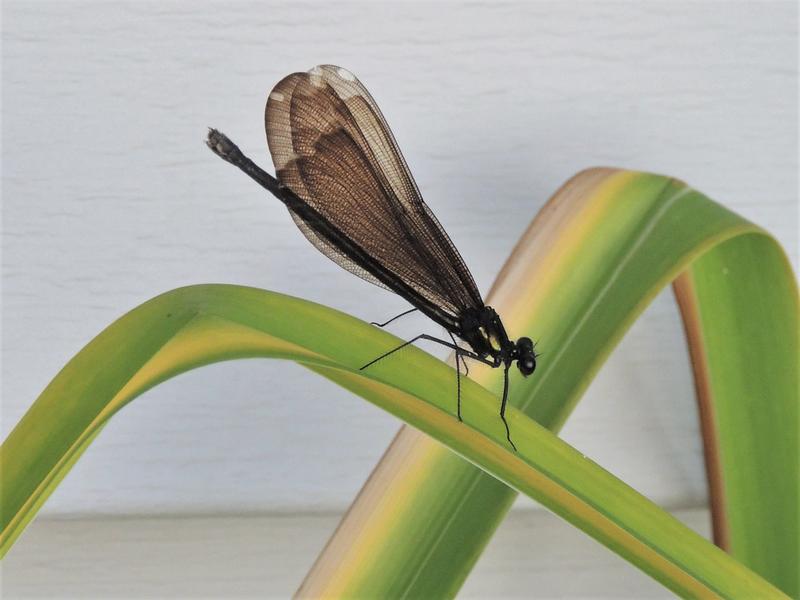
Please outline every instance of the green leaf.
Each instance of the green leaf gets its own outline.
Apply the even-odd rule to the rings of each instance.
[[[469,380],[464,383],[464,424],[452,417],[455,381],[453,370],[414,347],[361,373],[357,367],[399,342],[392,335],[325,307],[268,292],[233,286],[196,286],[167,293],[135,309],[100,334],[59,373],[0,448],[1,549],[4,553],[108,419],[130,400],[168,377],[211,362],[244,357],[265,356],[295,360],[369,399],[455,450],[463,459],[435,444],[402,437],[374,478],[380,492],[356,507],[300,592],[340,596],[437,596],[453,594],[514,496],[498,479],[538,500],[680,594],[688,596],[777,595],[776,589],[522,414],[511,409],[509,419],[520,453],[510,452],[497,411],[497,396]],[[774,250],[761,258],[774,264],[764,271],[791,277],[781,253],[764,233],[681,184],[662,177],[600,170],[581,174],[565,186],[539,216],[499,278],[492,301],[514,336],[533,331],[547,357],[533,378],[512,381],[513,400],[552,429],[557,427],[625,328],[658,290],[699,257],[736,242],[738,236],[757,238]],[[797,473],[782,470],[791,460],[791,428],[785,419],[757,457],[783,461],[771,471],[790,481]],[[772,311],[794,310],[793,315],[778,314],[761,324],[783,323],[763,336],[783,340],[796,333],[796,293],[784,302],[764,300]],[[497,388],[497,371],[472,367],[474,379]],[[778,398],[775,413],[786,417],[797,396]],[[796,340],[766,352],[787,351],[796,362]],[[794,289],[792,281],[771,288],[779,295]],[[791,544],[780,545],[790,556],[782,565],[791,563]],[[702,346],[711,357],[716,345]],[[498,478],[490,478],[463,458]],[[783,383],[769,393],[786,392]],[[704,288],[697,279],[697,298]]]
[[[675,288],[685,320],[705,430],[706,456],[715,514],[715,542],[795,598],[800,594],[798,559],[798,480],[800,452],[798,448],[798,317],[796,287],[779,248],[767,237],[752,235],[722,245],[702,257],[676,283]]]
[[[501,314],[510,335],[533,337],[543,355],[532,378],[511,380],[511,402],[549,430],[558,431],[619,339],[658,292],[682,273],[697,282],[698,300],[710,344],[701,346],[713,371],[713,394],[706,397],[719,416],[704,423],[710,465],[719,461],[712,503],[727,510],[715,512],[715,530],[729,530],[730,552],[792,596],[798,596],[798,472],[797,431],[798,299],[794,275],[779,245],[765,232],[682,183],[661,176],[603,169],[580,172],[553,196],[518,243],[486,300]],[[515,492],[412,429],[404,428],[397,436],[300,587],[300,596],[319,596],[332,587],[352,596],[454,596],[515,498]],[[473,368],[470,375],[489,389],[499,390],[498,372]],[[371,558],[357,573],[349,566],[365,554]]]
[[[419,349],[411,348],[384,368],[364,372],[357,367],[399,342],[393,335],[322,306],[269,292],[235,286],[209,285],[180,289],[153,299],[113,324],[82,350],[52,382],[1,447],[4,550],[107,420],[127,402],[169,376],[214,361],[253,356],[284,358],[301,362],[449,445],[460,455],[554,510],[680,593],[695,595],[746,593],[751,595],[778,594],[776,589],[524,415],[513,409],[508,417],[520,451],[511,451],[496,413],[497,398],[470,380],[463,387],[464,400],[470,408],[467,423],[460,423],[452,414],[454,370]],[[419,377],[407,378],[409,372],[419,373]]]

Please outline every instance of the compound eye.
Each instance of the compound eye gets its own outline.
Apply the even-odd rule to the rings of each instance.
[[[535,361],[531,358],[523,358],[518,360],[518,366],[523,375],[527,376],[533,373],[535,369]]]
[[[526,337],[522,337],[517,341],[517,345],[518,349],[522,352],[528,352],[533,350],[533,343],[531,339]]]

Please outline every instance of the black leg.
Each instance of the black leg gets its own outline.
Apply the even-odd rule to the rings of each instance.
[[[460,350],[455,350],[455,357],[457,376],[457,415],[460,422],[464,422],[461,415],[461,394],[460,371],[459,362],[464,362],[461,356]],[[454,337],[451,332],[448,332],[454,345],[458,346]]]
[[[413,308],[400,314],[390,319],[383,323],[371,322],[371,324],[381,328],[401,317],[411,313],[418,310],[417,308]]]
[[[493,367],[499,366],[492,361],[481,357],[474,353],[461,348],[454,344],[434,337],[427,334],[420,334],[410,340],[374,359],[361,367],[360,371],[420,339],[423,339],[435,342],[458,352],[463,356],[467,356],[472,359],[483,363]]]
[[[469,368],[466,362],[465,354],[463,350],[459,349],[460,350],[456,350],[456,355],[457,359],[460,358],[461,364],[464,369],[466,377],[469,375]],[[452,333],[451,336],[452,339]],[[455,344],[455,339],[454,342]]]
[[[505,417],[505,411],[507,402],[508,390],[508,371],[511,364],[507,364],[504,369],[504,383],[502,400],[500,410],[500,416],[505,426],[508,440],[515,452],[518,450],[511,439],[509,426]]]
[[[460,357],[461,363],[465,370],[465,375],[469,376],[469,368],[467,364],[464,356],[467,351],[464,351],[457,343],[452,333],[448,331],[448,333],[451,338],[453,345],[456,349],[456,362],[458,366],[458,360]]]
[[[359,370],[363,370],[375,363],[405,347],[411,344],[417,340],[422,338],[426,334],[421,334],[412,339],[389,351],[381,355],[369,362],[362,366]]]
[[[460,352],[456,351],[456,361],[457,383],[457,415],[459,422],[463,422],[461,411],[461,387],[460,376],[459,357],[459,353]]]
[[[461,391],[459,363],[459,359],[465,364],[465,355],[473,359],[493,367],[499,366],[493,362],[474,353],[459,347],[456,343],[451,333],[452,343],[431,336],[426,334],[421,334],[406,342],[379,356],[361,367],[360,370],[363,370],[370,366],[420,339],[432,341],[452,349],[456,352],[457,390],[457,412],[459,421],[462,421],[461,412]],[[507,392],[507,368],[506,370],[506,394]],[[505,399],[502,406],[505,407]],[[507,433],[508,431],[508,425],[506,424]]]

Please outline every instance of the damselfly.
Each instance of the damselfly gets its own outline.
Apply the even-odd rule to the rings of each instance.
[[[463,259],[423,199],[381,111],[365,87],[348,70],[324,64],[304,73],[294,73],[281,80],[269,94],[265,115],[267,138],[278,178],[272,177],[249,159],[225,135],[211,128],[206,144],[219,156],[241,169],[285,204],[301,232],[324,254],[359,277],[390,290],[406,299],[414,308],[394,318],[418,310],[449,331],[450,342],[423,333],[360,367],[364,369],[415,341],[425,339],[447,346],[456,352],[457,390],[457,415],[461,421],[461,364],[467,373],[466,357],[505,371],[500,412],[510,444],[514,447],[505,415],[508,393],[508,370],[515,361],[522,375],[530,376],[536,368],[536,354],[530,337],[510,340],[498,314],[484,302]],[[470,346],[469,350],[458,345],[456,337]]]

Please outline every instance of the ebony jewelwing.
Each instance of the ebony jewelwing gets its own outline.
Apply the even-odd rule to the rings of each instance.
[[[445,231],[423,200],[386,121],[371,95],[350,71],[331,65],[320,65],[305,73],[294,73],[281,80],[269,94],[265,114],[267,140],[276,170],[277,179],[261,169],[221,132],[210,128],[206,144],[220,157],[241,169],[285,204],[298,227],[314,246],[342,267],[368,281],[393,291],[415,307],[377,326],[382,326],[417,309],[449,331],[451,343],[423,333],[360,367],[364,369],[419,339],[434,341],[456,351],[457,413],[461,421],[460,361],[467,373],[466,357],[505,371],[500,414],[510,443],[514,448],[505,414],[508,392],[508,370],[514,362],[525,377],[535,372],[536,356],[531,338],[523,337],[511,342],[498,314],[484,303],[469,270]],[[456,336],[471,347],[471,351],[457,345]]]

